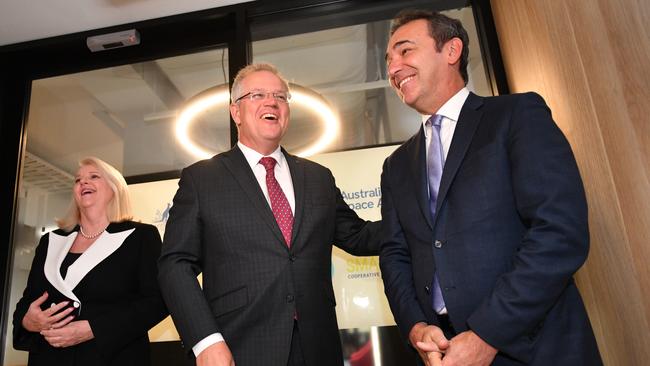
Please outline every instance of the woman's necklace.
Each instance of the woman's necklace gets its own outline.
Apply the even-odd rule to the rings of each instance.
[[[84,231],[82,226],[80,224],[80,232],[81,236],[87,239],[93,239],[97,237],[103,233],[106,229],[106,227],[99,231],[99,232],[92,234],[86,234]]]

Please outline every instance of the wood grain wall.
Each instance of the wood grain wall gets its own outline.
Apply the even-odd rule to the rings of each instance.
[[[536,91],[544,97],[551,108],[555,119],[570,141],[579,164],[589,202],[591,249],[588,261],[577,275],[577,282],[586,303],[605,365],[650,365],[650,0],[490,0],[511,92]]]

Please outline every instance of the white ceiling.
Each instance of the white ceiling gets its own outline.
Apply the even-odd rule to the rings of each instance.
[[[192,0],[188,1],[168,0],[67,0],[63,1],[39,0],[0,0],[0,46],[74,33],[139,21],[246,2],[251,0]]]

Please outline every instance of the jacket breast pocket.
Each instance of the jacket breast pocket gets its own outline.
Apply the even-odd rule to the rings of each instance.
[[[319,192],[318,194],[315,194],[311,196],[307,202],[308,202],[310,206],[322,207],[323,206],[332,205],[334,201],[335,203],[335,198],[332,196]]]
[[[495,144],[487,144],[476,149],[470,148],[463,160],[460,167],[461,171],[476,171],[476,170],[480,171],[483,169],[491,169],[495,168],[493,164],[494,159],[496,159],[497,152]]]
[[[219,317],[235,311],[244,307],[248,304],[248,295],[246,286],[243,286],[217,296],[210,301],[210,306],[215,317]]]

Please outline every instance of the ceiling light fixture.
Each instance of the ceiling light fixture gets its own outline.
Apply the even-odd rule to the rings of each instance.
[[[228,87],[225,83],[202,91],[188,100],[176,119],[175,133],[180,144],[193,155],[200,159],[208,159],[218,152],[206,149],[196,144],[189,135],[190,126],[195,120],[196,116],[214,106],[222,104],[228,106],[230,97]],[[323,132],[315,142],[295,154],[302,157],[307,157],[323,151],[334,142],[340,131],[340,120],[322,95],[308,88],[290,82],[290,89],[292,97],[291,104],[296,104],[310,111],[323,121]]]

